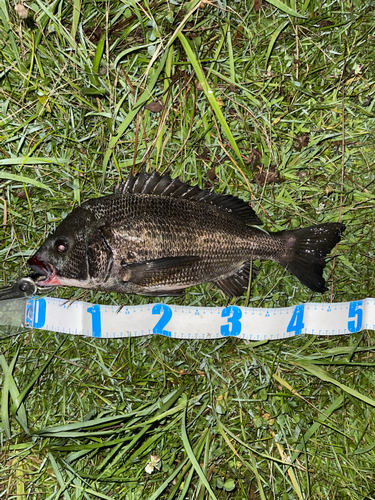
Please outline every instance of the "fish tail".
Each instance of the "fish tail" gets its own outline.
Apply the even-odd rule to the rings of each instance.
[[[340,240],[341,236],[345,229],[345,225],[341,223],[324,223],[322,224],[296,230],[283,231],[276,234],[286,242],[285,251],[282,257],[279,261],[287,270],[293,274],[305,285],[314,291],[322,293],[326,290],[325,285],[325,281],[322,274],[326,263],[326,256]]]

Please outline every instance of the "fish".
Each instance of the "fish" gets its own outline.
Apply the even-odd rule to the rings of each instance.
[[[339,222],[322,223],[308,227],[274,232],[267,232],[259,227],[262,223],[249,203],[236,197],[200,188],[154,171],[150,174],[142,170],[117,186],[112,195],[90,199],[72,211],[27,262],[33,271],[41,275],[37,285],[78,287],[111,292],[152,296],[180,296],[188,287],[205,283],[213,283],[229,297],[240,296],[248,290],[250,279],[258,273],[254,260],[271,260],[283,266],[304,285],[313,291],[322,293],[326,290],[323,274],[327,256],[341,238],[346,226]]]

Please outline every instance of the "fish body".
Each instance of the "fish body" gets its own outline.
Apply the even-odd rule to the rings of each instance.
[[[325,291],[325,281],[322,275],[326,255],[339,241],[346,226],[339,223],[327,223],[297,230],[268,233],[254,226],[262,224],[251,207],[245,202],[237,198],[200,189],[155,172],[149,176],[143,171],[136,176],[131,176],[112,195],[90,200],[73,210],[28,262],[31,268],[46,277],[40,285],[72,286],[124,293],[134,293],[148,295],[179,295],[189,286],[212,281],[229,296],[241,295],[248,287],[250,276],[256,274],[256,269],[251,270],[252,261],[258,259],[272,260],[287,268],[312,290],[321,292]]]

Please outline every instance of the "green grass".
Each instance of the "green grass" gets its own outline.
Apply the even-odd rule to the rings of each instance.
[[[329,289],[324,295],[313,294],[279,266],[264,261],[248,303],[256,307],[280,307],[308,301],[345,301],[374,296],[374,190],[375,172],[374,133],[374,3],[369,0],[256,1],[224,2],[131,2],[30,2],[28,19],[19,18],[12,3],[0,0],[0,204],[3,210],[0,233],[1,281],[6,285],[27,272],[26,260],[69,212],[83,200],[111,193],[113,186],[133,169],[158,169],[204,187],[250,200],[269,231],[340,220],[348,226],[344,237],[326,271]],[[0,498],[59,499],[268,499],[375,499],[375,412],[374,339],[371,331],[335,338],[302,336],[285,341],[250,343],[230,338],[208,342],[176,340],[157,336],[127,340],[94,340],[41,331],[3,332],[0,342],[1,385]],[[154,299],[69,289],[53,291],[56,296],[110,304],[142,304]],[[224,307],[229,302],[217,288],[204,285],[191,288],[183,299],[164,299],[170,303]],[[144,471],[152,456],[160,457],[152,473]],[[145,106],[159,101],[163,108],[155,114]],[[234,303],[246,305],[245,295]],[[256,150],[260,152],[261,163],[256,164]]]

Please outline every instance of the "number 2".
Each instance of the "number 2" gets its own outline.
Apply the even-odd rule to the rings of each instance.
[[[363,317],[363,311],[361,308],[363,304],[363,301],[354,301],[349,303],[349,312],[348,317],[351,318],[355,318],[356,316],[357,321],[351,320],[353,321],[348,321],[348,329],[351,333],[355,333],[361,330],[362,323]]]
[[[152,309],[152,314],[163,314],[159,320],[156,324],[153,329],[153,333],[160,334],[166,336],[171,337],[171,331],[164,330],[164,328],[168,323],[172,317],[172,311],[170,307],[166,305],[162,304],[155,304]]]

